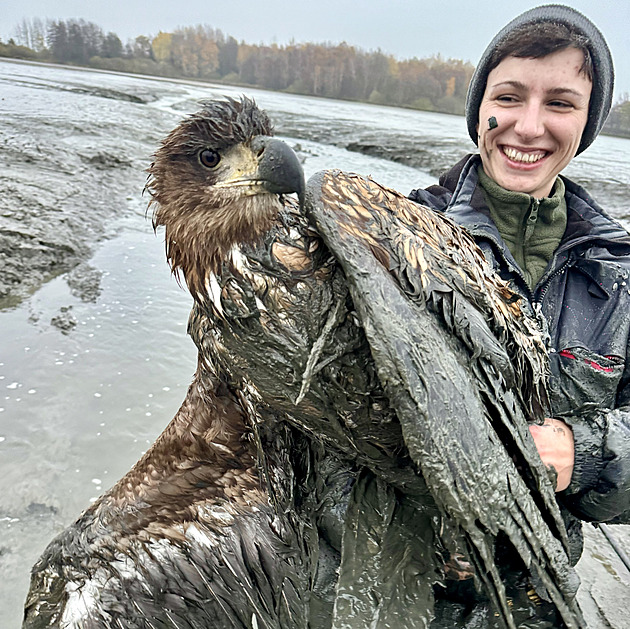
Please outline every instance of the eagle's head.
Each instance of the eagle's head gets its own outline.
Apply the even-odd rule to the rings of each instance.
[[[204,103],[202,109],[182,121],[164,140],[154,156],[146,189],[150,192],[154,227],[165,226],[167,257],[174,273],[182,272],[193,297],[207,294],[209,278],[234,245],[254,242],[269,229],[283,205],[281,194],[296,193],[301,197],[304,190],[304,175],[296,155],[284,142],[270,137],[273,132],[270,120],[250,99],[244,97],[239,100],[229,98]]]

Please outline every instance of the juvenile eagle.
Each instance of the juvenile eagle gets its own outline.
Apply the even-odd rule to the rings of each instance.
[[[165,227],[167,256],[174,271],[182,275],[195,299],[188,330],[199,350],[198,368],[182,408],[153,446],[128,474],[51,544],[34,568],[25,614],[25,627],[358,627],[427,627],[432,617],[433,587],[444,578],[444,558],[461,551],[473,564],[477,581],[506,627],[516,627],[495,558],[496,544],[522,561],[539,593],[553,602],[567,627],[583,626],[572,596],[575,576],[568,562],[566,536],[547,474],[530,439],[527,424],[544,417],[546,358],[535,322],[524,316],[514,295],[488,268],[471,238],[450,221],[365,178],[335,171],[318,174],[305,189],[298,159],[284,143],[274,139],[268,118],[247,98],[207,102],[201,111],[183,121],[162,143],[150,168],[148,186],[156,225]]]

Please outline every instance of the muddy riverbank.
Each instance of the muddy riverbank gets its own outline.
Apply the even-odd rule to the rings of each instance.
[[[86,85],[80,74],[61,87],[54,78],[47,80],[37,73],[15,76],[4,74],[1,81],[0,154],[1,189],[0,208],[0,308],[19,301],[50,279],[71,269],[91,255],[97,242],[107,235],[113,219],[144,209],[141,194],[145,177],[144,170],[159,139],[173,123],[173,116],[156,109],[147,117],[145,103],[160,96],[130,82],[125,90]]]

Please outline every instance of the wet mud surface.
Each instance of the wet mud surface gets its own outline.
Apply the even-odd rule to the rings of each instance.
[[[96,243],[106,235],[113,219],[138,210],[139,193],[142,189],[148,157],[165,130],[172,124],[173,118],[156,110],[147,118],[144,104],[148,99],[147,94],[79,85],[61,85],[36,75],[11,82],[11,77],[2,77],[2,115],[0,125],[0,171],[2,175],[2,197],[0,203],[0,261],[3,271],[0,277],[0,308],[16,303],[49,279],[69,270],[90,256]],[[78,282],[75,290],[82,290]]]

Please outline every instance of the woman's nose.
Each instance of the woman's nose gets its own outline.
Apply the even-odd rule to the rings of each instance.
[[[516,133],[525,140],[530,140],[541,136],[544,132],[544,123],[542,107],[536,103],[527,103],[524,107],[519,110],[517,119],[514,128]]]

